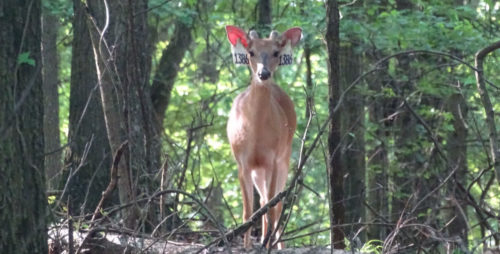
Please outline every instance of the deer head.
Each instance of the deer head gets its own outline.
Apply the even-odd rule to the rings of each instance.
[[[300,41],[302,34],[301,28],[295,27],[287,30],[281,35],[275,31],[271,31],[269,38],[260,38],[256,31],[252,30],[247,34],[240,28],[233,26],[226,26],[226,30],[228,38],[232,46],[233,60],[236,65],[250,65],[252,72],[252,80],[257,83],[261,83],[271,79],[274,73],[279,65],[287,65],[292,64],[292,48]]]

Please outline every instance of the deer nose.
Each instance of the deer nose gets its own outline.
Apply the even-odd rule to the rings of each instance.
[[[263,80],[267,80],[271,75],[270,71],[266,69],[262,69],[260,73],[258,74],[260,79]]]

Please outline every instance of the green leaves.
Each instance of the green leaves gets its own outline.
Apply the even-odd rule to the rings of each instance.
[[[17,64],[19,65],[26,64],[33,66],[35,66],[35,60],[31,58],[30,57],[30,52],[28,51],[29,52],[24,52],[20,54],[19,55],[17,60]]]

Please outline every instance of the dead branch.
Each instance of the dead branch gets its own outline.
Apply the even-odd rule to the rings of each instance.
[[[102,194],[102,196],[96,208],[92,217],[90,227],[92,228],[95,220],[100,214],[100,212],[105,200],[109,197],[116,186],[118,179],[118,175],[117,173],[118,169],[118,165],[120,161],[123,151],[128,145],[128,141],[124,141],[119,147],[114,157],[112,166],[110,174],[111,179],[106,189]],[[83,240],[76,253],[79,254],[87,242],[89,238],[93,235],[91,230]],[[70,223],[69,227],[72,227]],[[70,236],[72,236],[72,232]]]
[[[117,173],[118,169],[118,165],[121,158],[124,150],[127,146],[128,145],[128,141],[124,141],[119,147],[117,151],[114,156],[112,167],[110,173],[110,181],[106,189],[102,194],[102,196],[95,210],[91,220],[91,223],[93,223],[99,214],[105,200],[108,199],[112,192],[115,188],[118,180],[118,175]]]
[[[230,241],[237,236],[242,234],[245,232],[257,222],[259,218],[268,212],[270,208],[274,207],[276,205],[286,196],[288,192],[292,189],[293,185],[290,185],[286,190],[281,192],[274,197],[266,204],[259,209],[252,215],[248,221],[242,224],[236,228],[224,234],[223,236],[216,239],[211,242],[198,251],[197,253],[201,253],[206,249],[215,244],[221,242],[221,239],[225,238]]]

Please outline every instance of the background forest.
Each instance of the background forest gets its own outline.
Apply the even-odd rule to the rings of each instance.
[[[0,0],[0,168],[0,253],[13,253],[69,253],[122,253],[126,245],[133,252],[173,252],[178,246],[170,242],[197,243],[196,249],[221,250],[237,250],[242,241],[237,237],[249,225],[242,225],[242,203],[237,169],[226,135],[226,124],[233,99],[250,84],[250,69],[233,65],[225,25],[236,25],[246,30],[255,29],[264,37],[273,29],[282,32],[295,25],[303,29],[303,39],[294,51],[294,65],[280,67],[274,79],[293,99],[297,116],[297,124],[281,223],[285,229],[282,238],[287,247],[326,246],[369,253],[478,253],[500,245],[500,154],[498,133],[500,105],[500,37],[500,0],[378,0],[364,1],[220,0],[85,0]],[[118,243],[103,243],[104,234],[120,236]],[[255,223],[252,235],[260,234],[260,223]],[[152,246],[161,243],[159,251]]]

